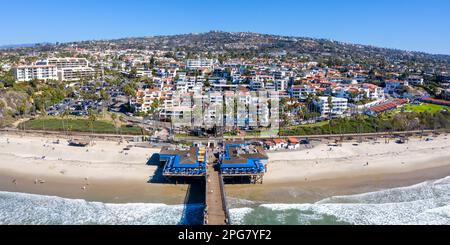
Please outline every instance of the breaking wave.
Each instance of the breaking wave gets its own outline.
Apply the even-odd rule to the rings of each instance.
[[[450,176],[439,180],[424,182],[416,185],[405,187],[395,188],[379,191],[355,195],[341,196],[330,197],[313,204],[263,204],[249,210],[248,208],[239,208],[230,210],[232,218],[233,224],[347,224],[370,225],[372,224],[383,225],[410,224],[450,224]]]
[[[84,200],[20,193],[0,192],[0,224],[32,224],[36,225],[71,224],[77,224],[81,225],[88,224],[127,225],[155,225],[202,224],[202,219],[203,205],[194,205],[196,204],[182,205],[150,204],[146,203],[114,204],[109,204],[97,202],[89,202]]]

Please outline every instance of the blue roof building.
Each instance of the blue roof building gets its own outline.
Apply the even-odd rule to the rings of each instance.
[[[183,151],[181,150],[162,150],[159,154],[160,162],[164,163],[163,175],[168,177],[185,176],[204,176],[206,173],[206,148],[202,147],[200,148],[192,147],[188,150]]]
[[[225,148],[223,153],[220,158],[220,169],[223,176],[261,176],[265,173],[266,169],[266,165],[268,157],[262,147],[248,144],[225,144]]]

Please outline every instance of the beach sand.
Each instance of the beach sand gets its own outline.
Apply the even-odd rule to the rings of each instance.
[[[269,152],[268,172],[262,185],[227,185],[226,189],[229,199],[249,200],[257,202],[286,203],[313,202],[334,195],[356,194],[386,188],[409,185],[450,175],[450,139],[445,135],[441,135],[430,141],[418,138],[411,138],[406,144],[398,144],[391,140],[387,145],[381,138],[377,144],[373,141],[360,143],[356,147],[355,142],[344,142],[342,146],[330,147],[326,143],[319,144],[312,149],[284,152]],[[189,185],[178,185],[161,183],[151,179],[158,167],[146,164],[152,155],[160,150],[155,148],[130,147],[128,151],[122,150],[133,143],[119,145],[111,141],[96,141],[94,146],[84,148],[69,146],[66,140],[61,139],[59,144],[53,143],[58,139],[50,138],[1,134],[0,139],[0,191],[7,191],[31,193],[116,203],[141,202],[179,204],[185,201]]]

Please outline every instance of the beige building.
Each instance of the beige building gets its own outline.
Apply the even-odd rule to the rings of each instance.
[[[90,67],[73,67],[75,68],[70,68],[58,69],[58,79],[61,81],[77,81],[83,79],[91,79],[98,75],[99,73],[94,69]]]
[[[49,58],[47,61],[48,65],[53,65],[57,67],[59,69],[70,68],[87,67],[89,66],[89,62],[87,59],[83,58]]]

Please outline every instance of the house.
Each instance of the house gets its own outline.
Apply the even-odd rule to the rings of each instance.
[[[276,148],[275,143],[271,140],[268,140],[264,141],[264,146],[266,150],[276,150]]]
[[[289,137],[288,140],[288,149],[294,150],[295,149],[299,149],[300,145],[300,141],[296,138],[292,137]]]
[[[275,149],[283,149],[287,148],[288,144],[286,140],[282,139],[273,139],[273,141],[275,144]]]
[[[449,88],[443,91],[443,98],[446,100],[450,100],[450,88]]]
[[[405,88],[405,86],[407,86],[409,85],[408,81],[394,80],[389,80],[385,81],[385,83],[386,87],[385,88],[385,93],[387,93],[392,94],[397,93]]]
[[[417,86],[419,85],[423,85],[424,83],[424,79],[420,76],[414,75],[412,75],[408,77],[407,80],[409,84]]]

